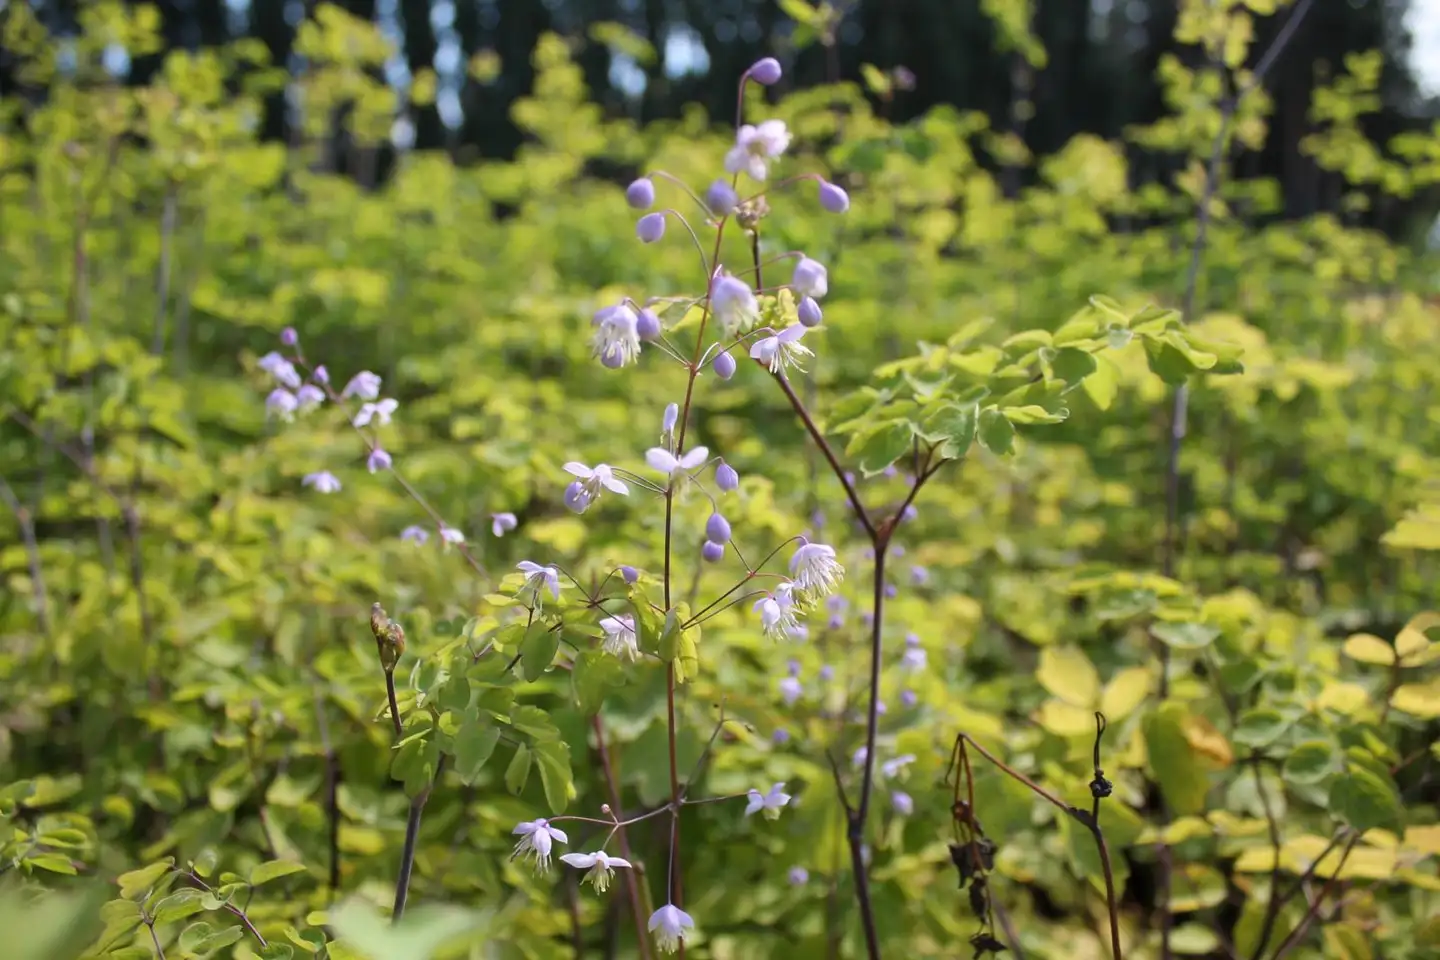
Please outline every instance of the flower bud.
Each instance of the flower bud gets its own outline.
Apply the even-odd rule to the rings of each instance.
[[[717,512],[708,517],[705,529],[707,540],[723,544],[730,540],[732,531],[729,523],[723,515]]]
[[[367,459],[367,467],[369,472],[373,474],[380,470],[390,469],[392,462],[392,458],[389,453],[378,447],[372,450]]]
[[[823,318],[823,313],[818,303],[812,297],[805,297],[800,301],[797,310],[800,323],[806,327],[814,327],[820,324]]]
[[[633,209],[647,209],[655,203],[655,192],[653,182],[648,178],[639,178],[632,182],[626,189],[626,200]]]
[[[716,468],[716,482],[721,491],[728,492],[738,489],[739,481],[738,473],[729,465],[723,462]]]
[[[810,878],[808,872],[803,866],[795,866],[790,869],[788,876],[789,881],[792,885],[799,886],[806,884]]]
[[[639,572],[635,567],[628,565],[622,565],[619,569],[623,579],[628,584],[635,584],[638,580]]]
[[[655,243],[664,236],[666,224],[664,213],[651,213],[641,217],[637,223],[636,232],[639,239],[645,243]]]
[[[723,352],[716,356],[713,362],[713,368],[717,376],[724,380],[729,380],[736,373],[737,365],[735,359],[729,352]]]
[[[312,380],[316,383],[321,385],[325,385],[329,383],[329,376],[327,368],[323,365],[319,365],[314,368],[311,375]]]
[[[708,540],[702,545],[701,553],[704,560],[712,563],[717,562],[723,558],[724,552],[724,544]]]
[[[808,257],[802,257],[795,267],[792,279],[792,287],[803,297],[823,298],[828,291],[828,277],[826,268],[820,262]]]
[[[280,334],[280,340],[282,345],[292,347],[298,344],[298,332],[292,327],[285,327]]]
[[[912,708],[918,703],[918,697],[914,690],[906,689],[901,692],[900,697],[902,704],[908,708]]]
[[[604,367],[611,369],[619,369],[624,366],[625,356],[620,350],[613,350],[600,355],[600,361]]]
[[[750,67],[747,74],[757,82],[766,86],[773,85],[782,78],[782,69],[780,64],[774,57],[767,57],[759,60]]]
[[[732,186],[725,180],[717,179],[708,188],[705,195],[705,203],[716,216],[726,216],[732,213],[738,205],[738,196]]]
[[[396,622],[390,619],[379,602],[375,602],[372,606],[370,621],[373,635],[377,643],[377,649],[382,667],[387,674],[392,673],[405,650],[406,642],[403,628]]]
[[[659,316],[653,311],[647,308],[642,308],[637,312],[636,334],[643,341],[653,341],[661,335],[662,327]]]
[[[821,180],[819,188],[819,202],[826,211],[837,214],[845,213],[849,208],[850,200],[846,191],[835,184]]]
[[[589,506],[589,498],[585,491],[582,481],[576,479],[565,488],[563,497],[566,507],[577,513],[581,513]]]

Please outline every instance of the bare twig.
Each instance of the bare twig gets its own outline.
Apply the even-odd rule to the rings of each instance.
[[[16,518],[26,553],[37,622],[42,635],[48,637],[50,633],[47,594],[33,516],[30,510],[18,497],[4,476],[0,474],[0,496]]]
[[[1360,834],[1352,833],[1343,851],[1333,874],[1319,894],[1309,906],[1301,921],[1279,946],[1271,960],[1280,960],[1301,941],[1317,915],[1325,899],[1333,892],[1340,882],[1340,874],[1349,855],[1360,840]]]
[[[632,863],[634,869],[621,872],[636,929],[637,942],[642,960],[650,960],[651,954],[649,941],[645,934],[646,923],[637,880],[635,874],[640,868],[631,852],[626,829],[622,827],[616,831],[622,857]],[[595,738],[596,748],[613,815],[618,821],[623,819],[620,791],[613,764],[607,747],[603,725],[598,713],[590,719]]]

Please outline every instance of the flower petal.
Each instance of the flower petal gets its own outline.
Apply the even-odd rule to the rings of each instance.
[[[708,458],[709,451],[707,447],[703,446],[697,446],[683,455],[679,462],[679,466],[687,470],[696,468],[705,462]]]
[[[646,451],[646,458],[647,464],[657,471],[667,474],[673,473],[678,464],[675,457],[666,449],[659,447],[653,447]]]
[[[607,475],[602,481],[602,485],[613,492],[623,495],[628,495],[629,489],[627,484],[612,475]]]
[[[587,479],[591,477],[593,473],[592,469],[584,464],[579,462],[572,461],[564,464],[563,469],[572,475],[583,479]]]
[[[586,869],[594,866],[597,856],[593,854],[579,853],[571,853],[560,856],[559,860],[571,866],[581,869]]]

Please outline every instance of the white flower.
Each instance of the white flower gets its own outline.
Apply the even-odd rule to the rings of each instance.
[[[521,837],[514,847],[511,859],[529,854],[533,855],[537,873],[542,873],[549,869],[553,840],[568,844],[568,838],[565,832],[550,825],[546,819],[542,818],[533,821],[519,823],[511,833]]]
[[[708,455],[708,448],[699,445],[678,458],[667,449],[660,447],[649,448],[646,454],[647,463],[655,470],[674,479],[677,475],[697,468],[707,461]]]
[[[914,805],[913,800],[909,794],[901,791],[894,791],[891,796],[891,801],[896,813],[902,816],[908,816],[913,813]]]
[[[267,415],[277,417],[284,421],[288,422],[292,420],[299,402],[296,396],[286,389],[277,387],[268,395],[265,403]]]
[[[743,124],[737,132],[736,143],[727,153],[724,164],[726,171],[733,174],[743,171],[756,181],[764,181],[768,174],[768,161],[779,157],[789,147],[791,136],[783,121],[771,119],[756,125]]]
[[[827,545],[818,543],[805,543],[797,549],[790,562],[790,570],[796,586],[801,590],[821,596],[830,594],[844,576],[844,567],[837,561],[835,549]]]
[[[378,397],[382,381],[378,375],[368,371],[362,371],[351,378],[341,393],[342,398],[357,396],[364,401],[373,401]]]
[[[778,819],[781,809],[790,802],[791,796],[783,792],[784,783],[775,783],[767,794],[763,794],[757,789],[748,790],[745,816],[750,816],[762,810],[767,819]]]
[[[442,540],[447,544],[456,544],[465,542],[465,537],[463,533],[457,529],[442,524],[439,529],[439,533]]]
[[[563,855],[560,859],[567,864],[576,868],[590,870],[584,879],[591,882],[597,892],[604,892],[608,887],[615,868],[631,868],[630,862],[622,858],[608,856],[603,850],[592,854],[575,853]]]
[[[582,510],[598,499],[604,488],[621,495],[628,495],[629,491],[628,485],[614,476],[612,468],[607,464],[601,463],[592,468],[582,463],[573,461],[563,464],[563,470],[581,480],[579,489],[583,496]]]
[[[327,494],[339,491],[342,487],[340,482],[330,471],[321,471],[306,475],[302,480],[302,485],[314,488],[318,493]]]
[[[917,645],[907,648],[902,656],[902,666],[906,671],[915,672],[925,669],[927,662],[927,655],[925,650]]]
[[[296,397],[300,412],[306,412],[321,405],[325,399],[325,394],[321,388],[313,384],[305,384],[297,390]]]
[[[868,754],[868,749],[864,746],[860,746],[855,752],[852,757],[852,765],[857,768],[861,768],[865,765]]]
[[[714,281],[711,292],[711,310],[721,325],[726,338],[731,338],[753,326],[759,319],[759,304],[749,285],[729,274],[723,274]]]
[[[791,705],[803,695],[804,691],[801,683],[796,677],[788,676],[780,681],[778,685],[782,700],[787,707]]]
[[[392,398],[387,398],[375,403],[369,402],[363,403],[353,421],[353,425],[358,428],[369,425],[374,420],[378,426],[390,425],[392,415],[398,407],[398,401]]]
[[[778,585],[773,592],[755,603],[753,608],[760,611],[763,632],[766,637],[773,640],[780,640],[791,634],[798,626],[792,593],[794,586],[791,582],[787,581]]]
[[[594,354],[606,367],[619,368],[634,362],[638,359],[641,347],[638,331],[638,318],[634,310],[627,305],[619,304],[602,309],[593,316],[592,324],[597,328],[591,342]]]
[[[423,544],[427,542],[429,537],[429,532],[423,527],[416,525],[411,525],[404,528],[400,535],[400,540]]]
[[[542,566],[526,559],[517,564],[517,568],[527,577],[520,593],[521,598],[528,597],[537,612],[541,609],[543,603],[542,590],[548,590],[554,599],[559,599],[560,587],[557,568],[552,565]]]
[[[904,754],[887,761],[882,764],[881,769],[882,775],[886,777],[893,777],[904,770],[909,764],[914,762],[916,758],[914,754]]]
[[[751,357],[767,365],[772,373],[778,374],[788,366],[803,370],[801,363],[803,357],[814,355],[812,350],[798,342],[808,329],[803,325],[795,324],[776,334],[761,339],[754,343],[749,351]]]
[[[674,953],[686,937],[686,930],[694,927],[694,922],[690,915],[673,905],[667,903],[653,913],[648,923],[648,928],[655,936],[658,945],[666,952]]]
[[[507,512],[492,514],[492,534],[496,537],[503,537],[506,532],[515,528],[518,522],[516,517],[513,513]]]
[[[602,644],[603,651],[614,656],[623,661],[632,662],[640,656],[633,617],[626,615],[602,618],[598,624],[605,634],[605,639]]]
[[[301,379],[293,364],[278,353],[273,351],[260,358],[258,365],[261,369],[271,375],[284,386],[293,389],[299,388],[301,384]]]
[[[828,291],[828,274],[824,265],[808,257],[802,257],[794,268],[791,286],[801,298],[822,299]]]

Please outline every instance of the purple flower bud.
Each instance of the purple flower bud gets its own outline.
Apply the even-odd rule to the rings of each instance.
[[[898,588],[893,584],[889,584],[887,583],[884,588],[884,593],[887,598],[894,598],[898,593]]]
[[[296,397],[300,411],[305,412],[321,405],[325,399],[325,394],[322,389],[314,384],[306,384],[301,386],[296,393]]]
[[[716,469],[716,484],[723,492],[729,492],[738,489],[739,481],[738,473],[727,463],[721,462]]]
[[[902,545],[896,544],[890,548],[891,555],[895,557],[903,557],[905,554],[905,550]]]
[[[637,313],[636,332],[638,337],[643,341],[653,341],[661,335],[662,327],[659,316],[653,311],[647,308],[641,308]]]
[[[775,58],[767,57],[755,62],[748,71],[748,75],[758,83],[767,86],[773,85],[782,78],[782,69],[780,64]]]
[[[727,352],[723,352],[718,354],[713,362],[713,368],[716,374],[723,380],[728,380],[735,374],[737,367],[737,363],[733,356]]]
[[[628,565],[622,565],[619,569],[624,580],[628,584],[635,584],[638,580],[639,572],[635,567]]]
[[[292,347],[298,344],[298,332],[292,327],[285,327],[280,334],[280,340],[282,345]]]
[[[821,510],[817,509],[811,514],[811,523],[814,528],[818,530],[824,527],[825,523],[825,516]]]
[[[851,471],[846,471],[844,475],[846,482],[852,486],[855,484],[855,474]]]
[[[323,365],[317,365],[312,372],[311,379],[316,383],[322,385],[328,384],[330,379],[327,368]]]
[[[807,883],[809,879],[808,871],[803,866],[796,866],[791,868],[788,874],[788,879],[791,884],[797,886],[801,886]]]
[[[908,647],[920,646],[921,642],[921,638],[915,632],[908,632],[905,636],[905,642]]]
[[[821,180],[819,188],[819,202],[826,211],[837,214],[843,214],[849,209],[850,201],[847,192],[835,184]]]
[[[906,689],[901,692],[900,697],[902,704],[908,708],[913,708],[918,703],[918,695],[912,690]]]
[[[819,678],[823,681],[828,681],[834,678],[834,670],[832,666],[828,664],[821,666],[819,673]]]
[[[647,209],[655,203],[655,191],[653,183],[649,178],[640,178],[633,181],[626,189],[626,200],[633,209]]]
[[[796,659],[791,659],[787,661],[787,672],[789,676],[796,677],[800,675],[802,668],[801,664]]]
[[[621,369],[624,365],[624,354],[617,350],[605,353],[600,356],[600,360],[602,365],[610,369]]]
[[[906,506],[901,515],[901,521],[912,521],[918,517],[918,512],[916,507],[912,504]]]
[[[724,552],[724,544],[708,540],[702,545],[701,555],[703,559],[708,562],[717,562],[723,558]]]
[[[799,303],[797,312],[800,323],[807,327],[815,327],[823,321],[823,312],[817,302],[812,297],[804,297]]]
[[[724,544],[731,539],[731,527],[728,521],[722,514],[715,512],[708,518],[705,529],[707,539],[713,542]]]
[[[914,73],[908,68],[902,65],[894,68],[892,72],[893,81],[897,89],[904,91],[910,91],[914,89],[916,84],[916,78]]]
[[[848,609],[848,601],[843,595],[833,594],[826,599],[826,609],[833,613],[842,613]]]
[[[882,476],[886,478],[894,478],[898,473],[898,469],[892,464],[882,469]]]
[[[416,544],[423,544],[429,539],[429,531],[423,527],[416,525],[411,525],[404,528],[400,535],[400,540],[408,542],[412,542]]]
[[[930,577],[928,569],[921,565],[913,565],[910,570],[912,582],[917,585],[923,585],[928,583]]]
[[[877,716],[883,716],[888,712],[888,708],[883,701],[878,701],[875,703]]]
[[[824,265],[809,257],[802,257],[796,265],[792,277],[791,285],[801,297],[823,298],[828,291],[828,273]]]
[[[828,628],[832,630],[837,630],[842,628],[844,624],[844,620],[842,616],[835,614],[830,617],[828,623]]]
[[[786,730],[781,728],[775,730],[772,734],[772,741],[778,745],[782,745],[788,742],[790,738],[790,733]]]
[[[662,436],[672,434],[677,423],[679,412],[678,404],[672,402],[666,406],[662,415]]]
[[[738,204],[738,196],[732,186],[726,180],[716,180],[710,185],[705,194],[705,203],[716,216],[726,216],[733,212]]]
[[[913,813],[914,806],[913,800],[908,794],[901,791],[892,792],[891,801],[896,813],[902,816],[908,816]]]
[[[645,243],[655,243],[664,236],[666,224],[664,213],[651,213],[640,218],[637,223],[636,232],[639,239]]]
[[[570,483],[565,489],[563,499],[567,508],[577,513],[582,513],[589,506],[590,498],[586,492],[582,481],[577,480]]]
[[[372,450],[367,459],[367,468],[372,475],[379,470],[389,469],[392,464],[392,458],[389,453],[378,447]]]

